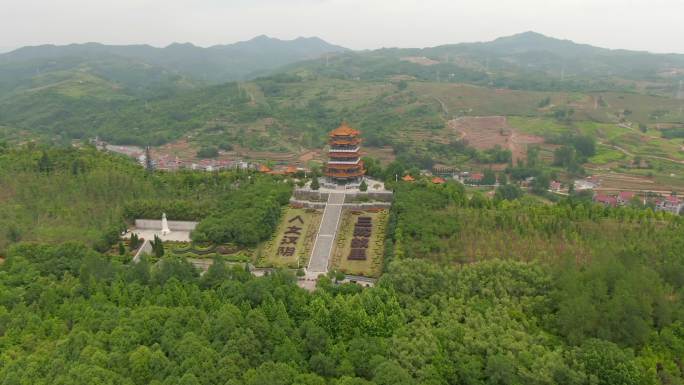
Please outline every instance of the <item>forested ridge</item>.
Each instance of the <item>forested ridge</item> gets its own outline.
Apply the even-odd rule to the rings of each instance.
[[[246,245],[258,243],[271,233],[292,186],[278,178],[247,173],[150,172],[128,160],[87,147],[67,148],[28,146],[0,151],[0,182],[4,261],[0,266],[0,384],[584,384],[682,384],[684,376],[684,259],[681,217],[631,207],[614,209],[594,205],[579,193],[550,205],[530,196],[506,199],[500,193],[491,198],[451,181],[445,184],[392,182],[394,169],[385,170],[396,193],[388,224],[384,273],[374,289],[322,279],[313,294],[297,287],[293,273],[281,270],[260,279],[218,257],[202,276],[185,258],[171,255],[134,264],[123,257],[97,251],[126,220],[167,209],[170,218],[201,219],[199,231],[204,237]]]
[[[275,227],[282,205],[286,203],[292,188],[290,183],[282,183],[276,178],[245,172],[226,171],[214,173],[185,171],[173,173],[148,172],[129,158],[99,151],[92,146],[72,147],[44,146],[32,143],[12,148],[0,144],[0,251],[1,256],[10,244],[25,241],[55,243],[70,241],[77,241],[104,251],[119,239],[120,232],[137,218],[158,219],[164,211],[170,219],[202,221],[198,237],[248,245],[252,245],[268,236]],[[215,224],[217,218],[227,218],[219,225]],[[235,227],[254,230],[238,232]]]

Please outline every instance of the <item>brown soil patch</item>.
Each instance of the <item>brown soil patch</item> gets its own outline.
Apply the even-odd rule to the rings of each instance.
[[[305,164],[307,162],[317,158],[320,156],[318,151],[308,151],[299,155],[299,161]]]
[[[161,157],[178,157],[180,160],[187,161],[195,160],[198,148],[188,142],[187,138],[182,138],[177,141],[168,143],[158,147],[151,148],[150,151],[153,159],[157,159]]]
[[[408,57],[403,57],[399,59],[402,61],[410,62],[412,63],[425,66],[429,66],[437,64],[439,64],[439,61],[433,60],[426,57],[412,56]]]
[[[301,161],[299,154],[288,152],[285,153],[281,152],[256,151],[234,145],[232,151],[219,151],[219,155],[215,160],[224,161],[246,160],[261,161],[272,161],[276,163],[283,163],[297,165],[301,164],[304,165],[305,161]],[[185,137],[177,141],[169,143],[159,147],[152,148],[151,152],[153,159],[175,159],[176,157],[180,160],[187,163],[197,162],[200,160],[196,155],[198,146],[189,142]],[[301,156],[306,158],[306,152]]]
[[[396,158],[393,148],[389,146],[383,147],[362,147],[361,154],[363,156],[369,156],[373,158],[378,159],[381,164],[386,165],[394,161]]]
[[[666,192],[672,191],[672,187],[662,185],[650,178],[617,173],[600,173],[593,175],[601,180],[601,185],[595,190],[608,192],[619,191],[633,191],[637,192],[641,191]]]
[[[519,159],[526,159],[527,145],[534,144],[541,144],[545,140],[538,136],[523,133],[509,125],[505,116],[486,116],[482,117],[463,117],[451,120],[448,123],[449,128],[454,130],[460,135],[458,139],[464,140],[471,146],[480,150],[490,149],[498,145],[503,148],[511,150],[514,164]]]

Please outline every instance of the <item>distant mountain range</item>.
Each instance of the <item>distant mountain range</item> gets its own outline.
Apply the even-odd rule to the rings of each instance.
[[[48,45],[22,48],[0,55],[0,140],[7,136],[40,133],[46,137],[79,138],[97,135],[117,143],[165,143],[193,130],[210,130],[220,122],[250,122],[272,115],[271,103],[281,97],[299,102],[298,94],[285,92],[293,83],[322,94],[316,97],[325,98],[319,84],[336,84],[337,79],[354,80],[345,84],[350,88],[368,86],[363,82],[380,83],[407,81],[465,83],[494,88],[569,92],[622,91],[651,94],[667,98],[684,97],[684,55],[605,49],[552,38],[531,31],[487,42],[454,44],[427,48],[387,48],[375,50],[353,51],[315,38],[300,38],[288,41],[262,36],[244,42],[203,48],[188,44],[174,44],[161,48],[144,45],[113,46],[94,43],[60,46]],[[319,117],[330,117],[317,99],[295,115],[314,113]],[[388,111],[378,107],[366,118],[373,119]],[[383,116],[383,123],[392,118],[392,114]]]
[[[25,47],[0,55],[0,91],[18,86],[40,74],[73,70],[85,71],[133,90],[185,78],[184,83],[213,84],[237,80],[246,80],[280,71],[312,70],[319,74],[336,77],[380,80],[397,75],[405,75],[424,80],[468,82],[499,87],[546,89],[575,86],[582,88],[588,83],[599,89],[617,85],[626,86],[625,81],[666,82],[657,86],[665,93],[677,91],[669,88],[684,76],[684,55],[605,49],[553,38],[534,32],[527,32],[486,42],[453,44],[427,48],[388,48],[356,52],[315,37],[281,40],[261,35],[247,41],[204,48],[187,43],[175,43],[163,48],[146,45],[125,45],[117,46],[91,43],[60,46],[48,45]],[[317,60],[330,53],[328,60]]]
[[[97,43],[73,44],[64,46],[46,45],[25,47],[0,55],[0,90],[3,83],[16,83],[36,75],[50,72],[76,69],[93,72],[110,80],[121,81],[126,85],[126,67],[136,70],[143,70],[154,75],[147,80],[133,76],[134,80],[153,81],[163,74],[167,76],[173,73],[206,83],[219,83],[228,81],[248,79],[293,62],[316,58],[326,53],[347,51],[346,48],[328,43],[317,37],[305,38],[301,37],[293,40],[281,40],[261,35],[247,41],[204,48],[187,43],[175,43],[163,48],[159,48],[146,45],[105,45]]]
[[[359,52],[347,51],[338,53],[325,62],[317,60],[289,65],[288,71],[306,70],[327,76],[365,80],[390,78],[398,76],[408,76],[419,80],[434,81],[462,82],[506,88],[545,90],[578,90],[629,89],[671,95],[675,94],[678,81],[684,78],[684,54],[658,54],[636,51],[606,49],[549,37],[533,32],[527,32],[485,42],[453,44],[427,48],[388,48]]]

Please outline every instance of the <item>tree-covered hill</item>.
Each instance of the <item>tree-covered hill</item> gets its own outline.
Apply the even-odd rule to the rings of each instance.
[[[133,80],[145,82],[154,71],[158,71],[190,78],[196,81],[213,84],[244,79],[294,62],[316,58],[326,53],[345,51],[346,48],[330,44],[316,37],[290,40],[281,40],[261,35],[248,41],[205,48],[186,43],[175,43],[163,48],[141,45],[116,46],[91,43],[62,46],[49,45],[26,47],[0,55],[0,91],[21,82],[29,81],[34,75],[66,70],[87,68],[102,75],[108,80],[125,84]],[[137,76],[144,75],[138,79],[125,79],[126,75]]]
[[[164,211],[170,219],[204,221],[198,230],[200,237],[212,239],[220,234],[220,241],[252,246],[270,236],[278,221],[281,206],[287,203],[291,192],[291,186],[268,176],[226,171],[219,173],[189,172],[167,173],[152,173],[145,170],[131,159],[102,152],[91,146],[77,148],[41,147],[31,144],[15,148],[0,145],[0,256],[4,255],[10,246],[19,242],[61,243],[71,241],[106,251],[119,240],[119,234],[137,218],[159,218]]]
[[[610,50],[553,38],[532,32],[527,32],[486,42],[453,44],[434,47],[405,49],[391,48],[358,52],[343,52],[329,57],[327,61],[319,60],[291,65],[292,70],[307,70],[333,77],[380,80],[395,76],[409,76],[422,80],[465,83],[526,90],[566,91],[613,90],[643,90],[648,81],[648,91],[670,96],[677,92],[678,83],[684,76],[684,55],[672,54],[660,54],[623,50]]]
[[[434,185],[419,177],[415,183],[391,182],[397,169],[380,170],[396,193],[388,224],[384,273],[375,288],[337,284],[324,276],[313,294],[296,287],[293,274],[281,271],[255,279],[241,266],[230,266],[219,257],[203,276],[183,257],[168,255],[156,261],[130,262],[106,252],[117,241],[122,220],[168,213],[170,218],[203,220],[198,229],[208,239],[252,245],[268,238],[275,229],[281,207],[291,194],[291,184],[273,177],[255,174],[190,172],[171,173],[149,172],[127,159],[100,152],[91,147],[70,148],[28,146],[0,151],[0,253],[4,258],[0,265],[0,384],[283,384],[360,385],[408,384],[607,384],[661,385],[682,383],[684,267],[681,218],[634,207],[611,209],[595,205],[576,193],[554,205],[527,197],[519,198],[497,193],[493,199],[454,182]]]

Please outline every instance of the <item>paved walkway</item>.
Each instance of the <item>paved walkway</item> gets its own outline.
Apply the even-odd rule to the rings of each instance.
[[[338,193],[330,193],[328,199],[323,215],[307,269],[309,273],[314,274],[327,273],[329,260],[334,246],[335,237],[340,218],[345,197],[344,192]]]

